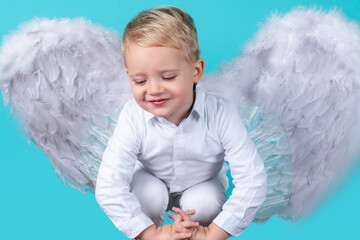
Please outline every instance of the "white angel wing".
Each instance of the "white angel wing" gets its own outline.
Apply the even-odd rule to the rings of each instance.
[[[131,96],[130,87],[126,79],[126,75],[117,34],[104,29],[83,19],[72,20],[66,19],[59,20],[35,19],[22,26],[15,32],[5,38],[0,53],[0,82],[5,104],[10,103],[12,111],[19,119],[24,127],[29,141],[31,140],[48,155],[56,173],[62,181],[83,192],[87,189],[91,191],[94,189],[98,168],[107,142],[113,131],[117,117],[122,106]]]
[[[208,77],[203,87],[226,96],[242,109],[249,108],[250,112],[258,109],[262,110],[254,115],[244,115],[245,122],[254,121],[252,116],[266,119],[271,118],[269,126],[263,126],[267,120],[257,120],[264,128],[258,131],[258,135],[254,140],[263,159],[270,177],[267,200],[254,219],[259,222],[264,221],[273,214],[292,220],[296,220],[313,208],[319,200],[353,162],[358,151],[358,113],[360,74],[360,32],[357,24],[347,20],[337,12],[324,13],[320,11],[299,9],[289,13],[283,17],[273,16],[246,48],[243,56],[235,59],[224,65],[221,73]],[[276,149],[286,149],[283,138],[288,138],[291,151],[290,158],[286,150],[280,151]],[[277,159],[281,162],[274,165],[268,159]],[[281,135],[281,129],[285,130],[286,136]],[[274,136],[278,133],[275,139],[267,136]]]

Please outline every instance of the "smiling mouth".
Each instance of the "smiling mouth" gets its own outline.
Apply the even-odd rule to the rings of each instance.
[[[149,101],[150,103],[156,106],[160,106],[165,104],[169,99],[157,99]]]

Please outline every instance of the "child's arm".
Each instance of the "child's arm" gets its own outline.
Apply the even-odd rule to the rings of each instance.
[[[153,239],[160,240],[181,240],[190,238],[192,234],[190,233],[179,233],[175,232],[173,224],[169,224],[158,227],[154,224],[147,228],[136,237],[136,239],[143,240],[155,240]]]
[[[130,185],[135,167],[137,158],[136,154],[140,151],[142,132],[141,124],[133,120],[135,102],[129,102],[124,107],[119,116],[113,135],[110,139],[104,152],[102,161],[98,173],[95,193],[96,199],[100,206],[118,229],[130,238],[134,238],[142,231],[154,223],[146,214],[142,212],[140,204],[136,196],[130,190]]]
[[[233,179],[234,188],[230,197],[224,204],[221,211],[213,221],[218,226],[228,233],[237,237],[253,220],[256,213],[263,203],[266,197],[267,189],[267,180],[266,173],[262,159],[258,153],[255,145],[248,136],[246,129],[242,121],[236,108],[232,103],[224,107],[218,114],[218,135],[224,149],[225,157],[225,161],[228,161]]]
[[[231,235],[218,226],[214,223],[212,223],[208,226],[210,227],[204,227],[200,225],[201,226],[196,227],[192,233],[193,236],[189,239],[192,240],[224,240],[228,239]]]

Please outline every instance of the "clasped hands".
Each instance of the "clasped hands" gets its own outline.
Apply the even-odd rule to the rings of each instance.
[[[207,227],[202,226],[197,222],[192,221],[190,217],[191,215],[195,214],[195,210],[188,210],[184,211],[179,208],[173,207],[172,211],[178,214],[168,213],[168,216],[174,220],[174,223],[165,225],[158,227],[154,224],[150,226],[141,233],[138,237],[138,239],[143,240],[155,240],[182,240],[186,239],[195,240],[225,240],[231,236],[225,231],[214,223],[212,223]]]

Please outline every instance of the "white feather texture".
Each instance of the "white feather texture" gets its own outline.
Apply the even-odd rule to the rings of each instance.
[[[234,59],[225,65],[219,74],[208,77],[203,86],[228,97],[242,108],[245,102],[258,105],[266,112],[274,113],[278,121],[284,129],[289,140],[291,151],[291,178],[290,205],[281,207],[273,213],[288,219],[296,220],[311,209],[349,167],[352,163],[358,150],[357,139],[359,135],[358,128],[358,114],[360,71],[360,32],[357,24],[348,21],[339,13],[334,11],[327,13],[313,10],[299,9],[289,13],[282,17],[275,15],[261,29],[255,38],[245,48],[243,56]],[[268,214],[259,211],[257,216],[258,221],[267,219]],[[269,185],[269,194],[278,187]],[[279,192],[279,196],[287,196],[287,191]],[[285,186],[280,176],[279,185]],[[264,152],[262,156],[266,157],[272,154]],[[278,174],[282,175],[282,169],[277,169]],[[265,158],[265,167],[269,169]],[[258,146],[259,152],[263,148]]]
[[[237,104],[241,116],[264,161],[268,176],[268,193],[266,201],[256,216],[255,221],[262,222],[275,214],[287,219],[296,220],[309,210],[351,163],[357,150],[357,137],[360,70],[360,34],[357,25],[346,20],[337,12],[324,13],[319,11],[299,9],[282,17],[274,15],[262,28],[255,39],[249,43],[242,56],[234,59],[225,65],[220,73],[205,77],[201,84],[204,89],[219,93]],[[13,111],[25,127],[28,138],[48,155],[58,176],[65,182],[82,191],[94,189],[97,172],[105,146],[114,128],[115,120],[124,103],[130,98],[130,87],[126,76],[117,35],[82,19],[70,20],[42,20],[36,19],[23,26],[5,39],[0,52],[0,83],[5,103],[10,102]]]
[[[114,129],[115,121],[123,104],[130,98],[130,87],[127,80],[119,42],[118,35],[82,19],[71,20],[67,19],[57,20],[35,19],[19,27],[20,29],[5,38],[0,53],[0,83],[5,103],[10,102],[13,112],[22,123],[26,132],[28,139],[32,141],[49,156],[56,173],[64,182],[84,192],[86,188],[90,190],[94,189],[97,172],[105,146]]]

